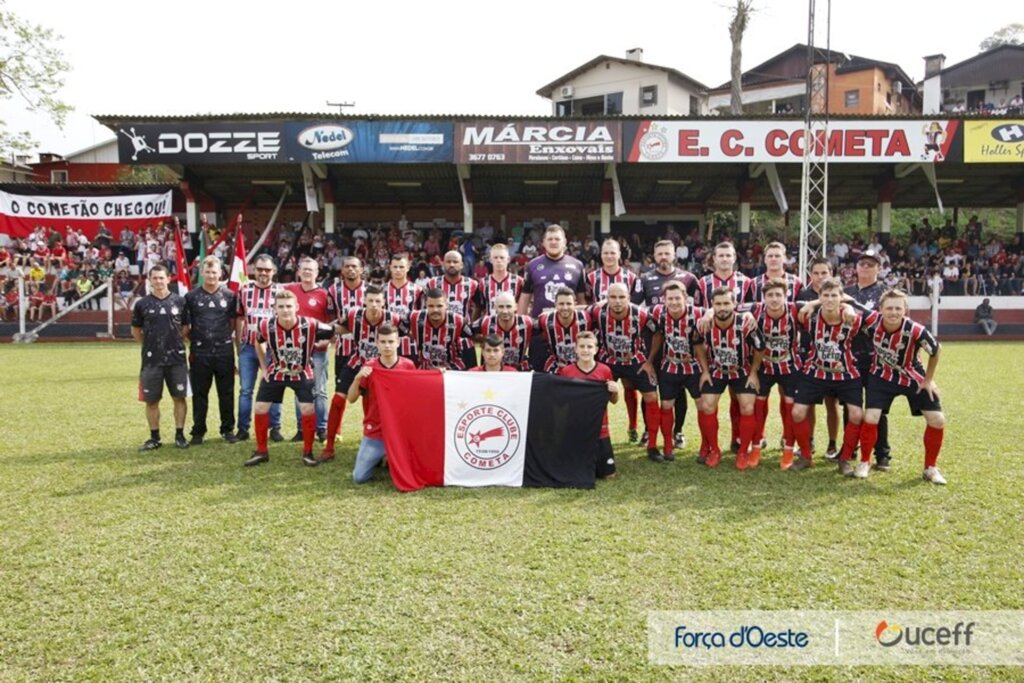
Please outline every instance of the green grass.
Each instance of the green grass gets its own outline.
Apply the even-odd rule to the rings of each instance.
[[[646,623],[648,610],[755,609],[1024,609],[1022,469],[1018,449],[1024,378],[1019,366],[1019,344],[947,344],[939,373],[949,425],[940,467],[951,483],[943,489],[920,481],[922,425],[900,403],[892,418],[894,470],[862,482],[842,479],[825,466],[797,475],[777,470],[778,419],[773,405],[765,462],[757,472],[736,472],[729,457],[716,472],[699,467],[689,446],[680,462],[656,466],[637,448],[624,445],[625,408],[613,408],[613,433],[622,478],[591,491],[435,489],[399,495],[385,477],[358,488],[349,479],[361,421],[358,408],[347,413],[338,461],[313,470],[300,465],[298,444],[272,445],[272,463],[252,471],[241,467],[253,444],[226,445],[216,439],[199,448],[138,454],[135,448],[148,436],[141,405],[134,400],[139,348],[129,344],[0,346],[0,488],[0,680],[240,679],[473,680],[539,679],[624,680],[1024,680],[1019,669],[949,668],[715,668],[699,670],[648,665]],[[173,431],[168,401],[162,423],[165,442]],[[690,445],[698,442],[694,418],[686,426]],[[286,409],[287,435],[295,417]]]

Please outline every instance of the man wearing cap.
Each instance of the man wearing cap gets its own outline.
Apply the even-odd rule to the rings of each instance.
[[[860,253],[856,266],[857,282],[845,288],[845,293],[870,311],[877,311],[881,297],[886,288],[878,279],[882,261],[880,253],[872,248]],[[870,334],[862,330],[853,340],[852,348],[860,376],[865,385],[870,373],[873,354],[873,342]],[[883,414],[878,424],[878,436],[875,448],[876,468],[881,471],[889,471],[891,457],[888,435],[888,424],[887,415]],[[844,408],[844,422],[846,417]]]

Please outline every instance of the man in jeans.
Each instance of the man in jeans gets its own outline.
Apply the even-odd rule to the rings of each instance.
[[[348,403],[355,403],[362,395],[364,416],[363,425],[363,436],[358,449],[353,474],[353,481],[358,484],[365,483],[371,479],[374,470],[385,457],[385,448],[376,397],[369,391],[368,380],[375,369],[396,369],[411,370],[415,369],[415,364],[407,358],[399,357],[397,353],[399,336],[397,328],[388,323],[383,323],[377,331],[377,342],[379,357],[367,361],[362,367],[349,387],[347,397]]]
[[[248,440],[253,411],[253,395],[259,369],[259,362],[256,348],[258,328],[261,321],[272,318],[274,314],[273,306],[277,285],[272,281],[277,270],[272,258],[265,254],[257,257],[254,266],[255,278],[242,286],[238,294],[237,327],[235,338],[238,349],[238,358],[240,387],[237,440]],[[276,443],[284,440],[281,431],[281,404],[277,403],[271,406],[269,414],[269,438]]]
[[[975,309],[974,316],[974,321],[978,326],[982,328],[986,335],[992,336],[998,327],[998,323],[993,318],[993,310],[990,304],[990,298],[984,298],[982,303]]]

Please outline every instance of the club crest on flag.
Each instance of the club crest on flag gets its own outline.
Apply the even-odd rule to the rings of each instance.
[[[458,418],[454,435],[455,448],[460,457],[467,465],[480,470],[493,470],[506,464],[516,455],[521,445],[521,428],[515,417],[508,411],[498,405],[482,404],[471,408]]]

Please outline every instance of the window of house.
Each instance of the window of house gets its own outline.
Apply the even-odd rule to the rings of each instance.
[[[844,93],[845,108],[850,109],[859,107],[859,90],[849,90]]]
[[[657,86],[655,85],[641,87],[640,94],[640,107],[646,107],[657,105]]]
[[[556,116],[561,117],[567,117],[572,115],[572,108],[573,100],[564,100],[556,103]]]
[[[689,114],[695,116],[700,114],[700,103],[699,98],[693,95],[689,95]]]
[[[610,93],[605,96],[605,109],[604,113],[608,115],[618,115],[622,113],[623,92],[618,92],[616,93]]]
[[[51,170],[51,183],[56,184],[68,183],[68,170]]]

